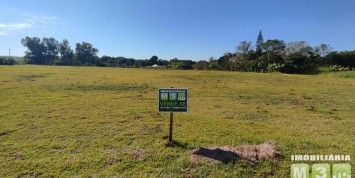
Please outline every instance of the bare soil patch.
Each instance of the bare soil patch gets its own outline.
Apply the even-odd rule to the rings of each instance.
[[[274,159],[281,160],[285,157],[283,155],[275,150],[275,146],[277,145],[277,141],[268,141],[264,143],[259,145],[245,145],[234,147],[230,146],[214,147],[201,147],[194,149],[189,152],[190,157],[192,162],[200,161],[204,161],[214,163],[225,162],[229,160],[236,159],[242,159],[247,160],[251,162],[256,163],[270,159]]]

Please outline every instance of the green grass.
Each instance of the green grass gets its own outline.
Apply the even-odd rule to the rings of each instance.
[[[333,73],[334,76],[342,78],[353,78],[354,80],[355,76],[355,71],[345,71],[343,72],[337,72]]]
[[[34,177],[38,176],[49,177],[71,177],[75,176],[88,177],[203,177],[289,177],[291,163],[290,156],[296,154],[349,154],[353,157],[351,163],[354,167],[355,145],[355,93],[355,80],[351,78],[344,78],[333,75],[299,75],[244,73],[208,71],[187,71],[85,67],[69,67],[18,65],[14,66],[0,66],[0,177]],[[269,140],[276,140],[279,144],[277,149],[285,156],[285,160],[280,162],[271,160],[256,165],[240,160],[215,165],[207,163],[190,164],[188,153],[190,149],[202,146],[220,146],[227,145],[236,146],[246,144],[259,144]],[[157,90],[161,87],[189,88],[189,113],[174,113],[174,147],[165,147],[169,126],[169,113],[157,113]]]

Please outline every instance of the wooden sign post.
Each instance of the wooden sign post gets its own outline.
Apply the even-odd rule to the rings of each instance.
[[[172,140],[173,134],[173,112],[187,112],[188,108],[188,91],[189,90],[185,89],[165,88],[167,89],[158,89],[158,104],[159,112],[170,112],[169,142],[168,145],[172,146],[173,142],[173,138]]]
[[[173,112],[170,112],[170,120],[169,135],[169,143],[167,144],[172,145],[173,130]]]

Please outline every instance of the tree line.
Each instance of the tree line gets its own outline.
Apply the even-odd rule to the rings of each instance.
[[[168,68],[179,69],[193,69],[192,65],[197,62],[190,60],[181,60],[174,58],[169,61],[160,59],[154,54],[150,59],[139,59],[120,57],[114,57],[106,56],[98,57],[97,54],[99,50],[89,43],[88,42],[76,43],[75,48],[76,49],[72,49],[70,45],[68,40],[65,39],[60,42],[53,38],[45,38],[40,39],[39,37],[26,37],[21,40],[23,46],[27,47],[24,58],[28,64],[53,65],[83,66],[90,66],[113,67],[136,67],[134,68],[146,67],[154,65],[163,66]]]
[[[243,41],[238,44],[234,53],[226,53],[218,59],[211,58],[209,61],[200,61],[196,63],[194,68],[205,70],[220,70],[254,72],[270,72],[277,71],[285,73],[317,73],[320,67],[329,67],[332,71],[347,70],[352,70],[355,66],[355,51],[342,51],[338,52],[333,50],[332,46],[325,44],[320,44],[319,46],[311,47],[307,42],[303,41],[286,42],[282,40],[274,39],[270,39],[264,42],[262,32],[260,31],[255,44],[255,50],[251,41]]]
[[[251,41],[242,41],[236,47],[234,52],[228,52],[217,59],[211,58],[208,60],[195,61],[191,60],[183,60],[175,58],[170,60],[163,60],[154,55],[149,59],[139,59],[120,57],[114,57],[106,56],[98,57],[97,54],[99,50],[91,44],[87,42],[76,43],[75,50],[71,48],[69,41],[65,39],[60,42],[53,38],[25,37],[20,41],[27,49],[24,57],[28,64],[53,65],[86,66],[117,67],[136,67],[134,68],[148,67],[154,65],[162,66],[172,69],[186,69],[209,70],[235,71],[258,72],[270,72],[277,71],[285,73],[316,73],[319,68],[325,66],[334,71],[341,70],[353,70],[355,67],[355,50],[351,51],[334,51],[330,45],[322,44],[318,46],[312,47],[305,41],[300,41],[286,42],[282,40],[274,39],[264,40],[262,32],[260,30],[254,47]],[[4,60],[0,58],[0,64],[5,64]]]

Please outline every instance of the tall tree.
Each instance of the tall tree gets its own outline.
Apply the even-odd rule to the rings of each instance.
[[[268,40],[262,44],[263,53],[258,57],[259,63],[261,68],[266,69],[269,64],[274,64],[272,63],[279,64],[283,63],[284,59],[285,48],[286,46],[284,41],[283,40],[279,40],[276,39],[272,40]]]
[[[69,41],[65,39],[59,44],[60,61],[60,64],[67,65],[72,65],[72,61],[74,54],[74,53],[69,44]]]
[[[41,39],[37,37],[32,37],[32,38],[27,36],[27,37],[21,39],[21,43],[22,43],[24,47],[27,47],[27,49],[25,53],[25,58],[29,64],[45,64],[44,51],[45,50],[42,43],[41,44]]]
[[[43,53],[44,55],[44,64],[53,64],[54,62],[58,57],[58,53],[59,43],[56,39],[52,38],[43,38],[41,43],[44,49]]]
[[[243,56],[247,54],[246,53],[250,51],[251,49],[252,51],[252,42],[250,41],[242,41],[236,48],[237,53],[239,53],[243,55]]]
[[[304,41],[292,41],[294,42],[290,42],[286,43],[286,45],[285,49],[286,55],[290,55],[295,53],[299,53],[300,55],[307,56],[310,54],[308,52],[309,48],[309,44]]]
[[[262,52],[262,45],[264,41],[263,38],[262,32],[260,29],[259,34],[256,41],[256,52],[259,56]]]
[[[95,61],[95,60],[97,57],[98,49],[94,48],[91,43],[85,42],[81,42],[83,43],[76,43],[75,53],[78,61],[80,65],[94,65]]]
[[[58,41],[53,38],[45,38],[41,39],[37,37],[26,37],[21,40],[21,42],[24,46],[28,48],[26,52],[25,53],[25,59],[31,64],[53,64],[55,60],[58,56],[58,45],[59,45]]]
[[[151,65],[153,65],[157,64],[159,58],[155,55],[153,56],[149,59]]]
[[[280,53],[278,54],[285,52],[286,45],[284,41],[283,40],[279,40],[276,39],[272,40],[268,40],[264,43],[262,44],[263,50],[267,52],[268,53]]]
[[[328,54],[333,51],[332,47],[329,45],[325,44],[321,44],[321,45],[314,48],[315,53],[322,57],[326,56]]]

